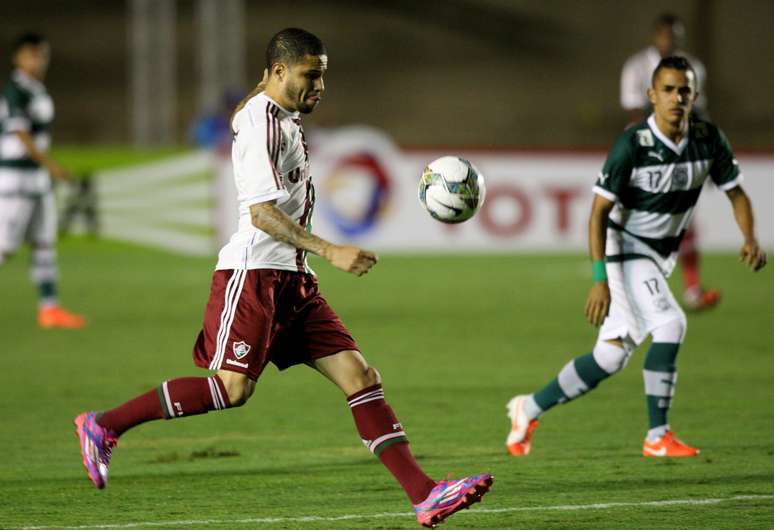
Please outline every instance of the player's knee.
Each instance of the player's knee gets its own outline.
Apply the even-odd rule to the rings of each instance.
[[[681,313],[672,320],[656,328],[652,332],[653,342],[679,344],[683,342],[687,328],[687,320],[684,313]]]
[[[593,352],[593,356],[595,361],[603,370],[609,374],[615,373],[623,369],[627,364],[633,350],[633,346],[627,341],[614,341],[614,342],[599,340],[594,347]]]
[[[255,382],[249,379],[246,375],[233,372],[220,371],[218,374],[225,388],[229,401],[231,407],[239,407],[246,403],[255,390]]]
[[[381,377],[377,369],[367,365],[365,368],[356,372],[350,382],[355,392],[381,383]]]

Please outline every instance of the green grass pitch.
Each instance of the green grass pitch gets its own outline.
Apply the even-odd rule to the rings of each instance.
[[[532,455],[519,460],[505,455],[503,442],[508,429],[504,405],[513,394],[533,390],[548,381],[570,357],[590,351],[596,331],[585,323],[581,312],[590,280],[587,259],[581,255],[414,257],[387,255],[366,278],[351,277],[315,260],[323,292],[355,335],[367,358],[383,375],[387,398],[406,428],[419,461],[434,478],[490,470],[497,480],[484,502],[448,520],[446,528],[771,528],[774,524],[774,282],[771,269],[753,276],[730,255],[708,255],[704,259],[705,282],[722,289],[724,298],[717,310],[689,317],[688,337],[679,357],[680,376],[671,421],[681,438],[704,449],[698,459],[647,460],[639,455],[647,418],[641,378],[643,348],[636,353],[627,369],[590,394],[545,416],[535,436]],[[342,394],[306,366],[280,373],[270,365],[250,402],[240,409],[144,425],[126,434],[115,451],[108,489],[95,491],[83,470],[71,421],[78,411],[111,407],[172,377],[206,374],[192,365],[190,351],[201,322],[214,260],[186,258],[117,243],[74,238],[60,243],[63,303],[89,316],[89,327],[82,331],[39,331],[35,326],[35,292],[28,280],[26,251],[0,270],[0,331],[3,366],[0,441],[0,528],[89,528],[197,528],[387,529],[416,527],[409,504],[394,480],[360,443]],[[646,504],[671,500],[676,504]]]

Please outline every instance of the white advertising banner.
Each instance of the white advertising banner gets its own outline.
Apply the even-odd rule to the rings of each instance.
[[[316,135],[313,139],[312,168],[318,199],[314,221],[315,232],[334,241],[347,241],[380,251],[437,252],[455,252],[586,251],[587,223],[592,197],[591,188],[604,161],[605,152],[588,153],[565,151],[528,152],[510,151],[475,151],[399,150],[382,133],[366,128],[347,128]],[[471,161],[485,177],[487,190],[485,203],[473,219],[458,225],[445,225],[430,218],[417,199],[417,185],[425,165],[436,158],[449,154],[459,155]],[[731,250],[740,247],[741,238],[725,194],[707,184],[701,198],[696,216],[700,247],[709,250]],[[774,156],[749,155],[738,157],[745,177],[744,185],[756,208],[758,233],[764,247],[774,249],[774,210],[766,203],[774,198]]]
[[[604,161],[605,153],[561,151],[528,152],[501,150],[400,150],[382,132],[362,126],[312,132],[310,139],[312,171],[317,196],[312,231],[332,241],[352,243],[380,252],[439,253],[496,252],[581,252],[586,250],[588,216],[592,198],[591,188]],[[99,174],[98,187],[102,233],[108,237],[133,241],[188,254],[213,255],[236,229],[237,205],[230,158],[210,152],[194,152],[163,161]],[[459,225],[445,225],[431,218],[418,201],[418,181],[427,163],[449,153],[469,159],[484,175],[487,190],[485,203],[475,217]],[[755,206],[757,233],[765,249],[774,249],[774,155],[740,155],[738,159],[745,178],[743,185]],[[701,195],[695,219],[702,250],[738,250],[742,240],[725,194],[708,184]]]

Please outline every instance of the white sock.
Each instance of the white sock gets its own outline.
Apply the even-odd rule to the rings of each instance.
[[[530,421],[539,417],[544,411],[539,407],[534,398],[534,395],[529,395],[524,401],[523,409],[526,415]]]
[[[647,434],[647,438],[648,442],[654,442],[666,434],[669,430],[669,425],[668,424],[660,426],[648,430]]]

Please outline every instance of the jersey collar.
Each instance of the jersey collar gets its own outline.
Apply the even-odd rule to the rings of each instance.
[[[41,82],[25,73],[22,69],[16,68],[13,72],[11,76],[15,82],[31,91],[37,92],[41,92],[45,91],[44,85]]]
[[[658,127],[655,120],[655,115],[651,114],[647,121],[649,127],[657,138],[665,145],[679,156],[683,151],[687,145],[690,132],[690,120],[685,135],[677,145],[665,135],[662,132]]]
[[[272,98],[268,96],[264,91],[259,94],[264,97],[274,105],[278,107],[286,116],[290,116],[296,118],[301,115],[298,111],[292,112],[288,110],[283,107],[277,102]]]

